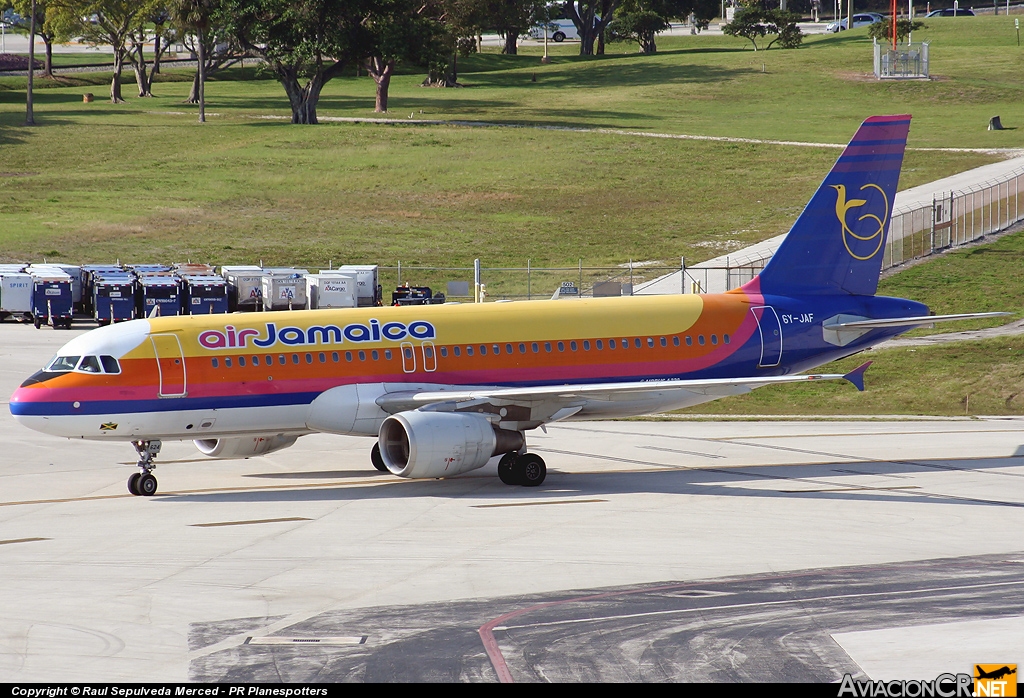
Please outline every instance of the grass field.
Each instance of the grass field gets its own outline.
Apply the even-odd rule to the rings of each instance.
[[[611,45],[609,56],[581,59],[572,45],[554,46],[552,65],[539,65],[539,46],[524,47],[520,57],[486,53],[462,61],[461,89],[419,88],[422,75],[410,70],[393,78],[390,116],[410,122],[399,126],[329,122],[316,127],[292,127],[282,87],[251,67],[228,71],[208,84],[209,124],[195,124],[196,108],[182,103],[192,77],[188,70],[165,70],[150,99],[131,98],[131,72],[125,71],[127,104],[104,103],[109,73],[75,73],[55,81],[37,80],[37,128],[23,128],[24,78],[0,77],[0,260],[167,261],[325,265],[328,261],[467,266],[478,256],[488,266],[610,264],[633,260],[700,261],[786,231],[839,153],[836,149],[659,139],[591,132],[415,125],[419,119],[479,120],[526,126],[569,126],[845,144],[863,118],[876,113],[910,113],[915,117],[900,187],[914,186],[995,160],[998,155],[915,148],[1024,148],[1024,53],[1016,47],[1011,16],[970,19],[934,19],[914,39],[931,41],[933,82],[880,83],[870,78],[872,48],[864,30],[808,39],[799,51],[751,52],[743,40],[708,36],[663,38],[657,56],[637,56],[630,44]],[[1020,413],[1022,340],[1008,340],[876,352],[867,394],[840,384],[764,390],[697,409],[744,413]],[[988,246],[951,254],[887,279],[880,292],[923,300],[938,312],[1021,310],[1024,293],[1018,270],[1024,244],[1013,235]],[[320,117],[373,117],[373,82],[351,75],[329,82],[319,108]],[[987,120],[998,113],[1008,130],[986,132]],[[86,90],[101,101],[83,105]],[[840,362],[847,370],[863,357]]]

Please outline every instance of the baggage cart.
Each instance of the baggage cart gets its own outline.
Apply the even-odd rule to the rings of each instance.
[[[378,283],[378,265],[344,265],[335,269],[321,270],[321,273],[341,273],[355,276],[357,284],[357,299],[359,307],[366,307],[383,305],[382,289]]]
[[[305,309],[307,304],[305,270],[295,270],[267,269],[265,275],[262,279],[263,291],[263,306],[266,311]]]
[[[134,318],[135,310],[135,286],[133,278],[124,272],[118,275],[109,274],[94,279],[92,305],[94,318],[101,326],[113,323],[123,322]]]
[[[177,316],[181,314],[181,290],[179,282],[175,277],[169,274],[151,274],[140,276],[136,283],[136,318]]]
[[[265,272],[261,267],[250,265],[243,266],[221,266],[221,274],[227,282],[229,295],[229,304],[232,311],[249,311],[262,310],[263,304],[263,279]]]
[[[30,274],[19,272],[0,271],[0,322],[12,315],[18,318],[28,320],[32,318],[33,281]]]
[[[356,282],[355,277],[336,273],[323,272],[319,274],[310,274],[306,276],[307,286],[307,298],[310,309],[341,308],[348,308],[357,307]]]
[[[33,280],[32,301],[32,314],[34,326],[38,329],[44,324],[51,324],[55,329],[59,328],[70,329],[72,321],[72,280],[67,274],[54,272],[39,272],[30,276]]]
[[[181,279],[182,314],[200,315],[207,314],[221,314],[229,312],[228,293],[227,284],[222,277],[211,274],[203,275],[184,275]]]

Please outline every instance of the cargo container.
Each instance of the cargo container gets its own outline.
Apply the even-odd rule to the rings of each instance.
[[[50,272],[41,271],[31,276],[33,282],[32,301],[32,313],[34,325],[38,329],[43,324],[51,324],[55,329],[59,327],[70,329],[72,321],[72,279],[65,273],[54,271]]]
[[[262,280],[264,310],[286,310],[305,309],[307,306],[305,274],[309,273],[305,270],[279,269],[266,269]]]
[[[25,271],[30,274],[38,272],[46,273],[50,271],[57,271],[65,273],[71,278],[72,288],[72,300],[74,308],[81,309],[83,301],[83,290],[80,266],[54,263],[45,263],[43,264],[33,264],[26,267]]]
[[[108,273],[93,279],[93,296],[92,300],[93,316],[100,326],[134,319],[135,313],[135,283],[133,277],[126,273],[115,274]]]
[[[321,270],[321,273],[340,273],[355,276],[357,285],[356,293],[359,307],[366,307],[382,305],[383,299],[378,279],[378,265],[344,265],[335,269]]]
[[[124,269],[119,265],[83,265],[80,272],[81,294],[81,303],[80,310],[83,314],[91,316],[94,314],[93,301],[94,294],[93,285],[95,278],[103,274],[117,273],[124,273]]]
[[[136,283],[135,302],[136,317],[141,318],[158,316],[163,317],[180,315],[182,307],[180,281],[172,275],[171,274],[147,274],[139,277]]]
[[[310,309],[337,308],[344,308],[357,307],[356,280],[354,276],[349,276],[337,273],[323,272],[319,274],[306,274],[307,290],[307,298]]]
[[[227,282],[229,295],[229,304],[232,311],[239,310],[243,311],[262,310],[263,304],[263,279],[265,272],[261,267],[250,265],[243,266],[221,266],[221,274]]]
[[[32,315],[33,281],[30,274],[18,272],[9,272],[0,270],[0,322],[12,315],[18,318],[31,319]]]
[[[182,314],[189,314],[194,315],[227,313],[229,309],[227,284],[223,278],[217,275],[208,274],[204,275],[183,275],[181,279],[181,286]]]

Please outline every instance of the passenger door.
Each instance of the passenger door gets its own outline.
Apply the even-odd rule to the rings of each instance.
[[[177,336],[173,334],[159,334],[149,336],[154,349],[159,377],[159,397],[163,398],[184,397],[186,393],[186,373],[184,357],[180,342]]]

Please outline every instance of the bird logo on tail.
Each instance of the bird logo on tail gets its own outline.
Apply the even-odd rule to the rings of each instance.
[[[847,215],[850,210],[864,206],[868,203],[867,199],[847,199],[846,185],[828,185],[837,191],[837,196],[835,208],[836,215],[841,225],[843,241],[848,253],[857,260],[867,260],[876,255],[881,249],[884,239],[884,231],[889,212],[889,206],[887,198],[882,188],[875,184],[869,183],[860,187],[860,192],[869,189],[875,189],[881,195],[884,203],[884,211],[881,217],[873,213],[866,213],[857,218],[858,222],[869,219],[877,223],[877,228],[867,235],[860,235],[851,228],[847,221]],[[858,254],[852,249],[850,237],[857,241],[866,242],[877,239],[877,243],[872,251],[865,255]],[[854,242],[853,247],[858,243]]]

